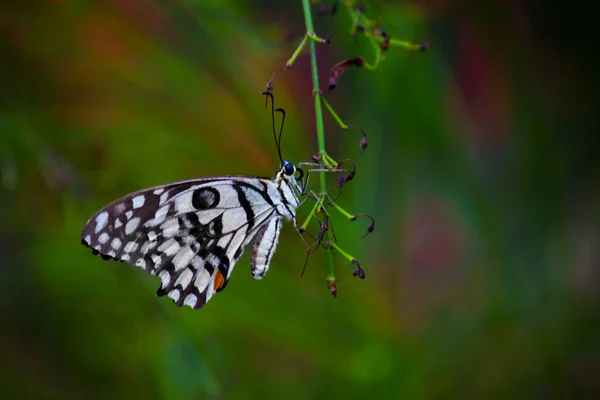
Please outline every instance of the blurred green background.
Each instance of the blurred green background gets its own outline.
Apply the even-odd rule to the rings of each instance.
[[[426,2],[367,1],[365,11],[371,19],[379,18],[392,38],[434,42],[426,53],[391,48],[379,71],[348,70],[327,98],[346,123],[365,128],[370,146],[361,158],[356,132],[344,133],[326,116],[327,149],[336,159],[353,158],[358,165],[356,180],[344,187],[339,203],[350,211],[371,213],[378,223],[374,235],[358,241],[367,224],[333,220],[340,244],[354,253],[367,273],[364,281],[352,278],[352,266],[337,256],[338,298],[333,300],[326,287],[327,262],[323,251],[312,257],[303,278],[304,246],[289,223],[285,228],[268,274],[261,282],[251,280],[247,254],[238,264],[229,286],[202,310],[180,309],[155,294],[159,280],[127,265],[99,260],[80,244],[80,230],[95,210],[128,192],[176,180],[223,174],[273,175],[279,163],[271,136],[271,121],[260,93],[272,73],[284,64],[305,32],[301,1],[42,0],[31,2],[4,2],[0,7],[0,248],[2,253],[0,287],[0,398],[175,398],[592,398],[600,395],[599,239],[600,203],[596,97],[598,61],[591,42],[578,27],[594,25],[591,14],[562,2],[517,1],[465,2],[434,0]],[[284,157],[294,162],[308,161],[317,148],[308,58],[304,53],[291,70],[276,76],[275,103],[288,111],[283,143]],[[322,86],[333,64],[357,54],[373,60],[373,50],[365,39],[351,36],[348,12],[343,7],[335,16],[315,16],[316,31],[322,36],[332,33],[333,43],[317,46]]]

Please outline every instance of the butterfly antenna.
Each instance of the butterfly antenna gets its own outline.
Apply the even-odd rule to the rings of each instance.
[[[279,132],[278,141],[279,146],[278,147],[278,152],[280,160],[283,161],[282,159],[281,150],[281,139],[284,125],[286,114],[285,110],[281,108],[279,108],[274,111],[280,112],[282,115],[282,119]]]
[[[278,141],[275,126],[275,111],[284,111],[280,109],[275,110],[274,105],[274,98],[273,94],[269,91],[265,91],[261,93],[266,96],[265,99],[265,109],[267,106],[269,97],[271,99],[272,107],[271,106],[272,116],[272,130],[274,138],[275,143],[280,161],[283,162],[281,155],[280,143],[281,133]],[[284,116],[285,118],[285,112],[283,112]]]

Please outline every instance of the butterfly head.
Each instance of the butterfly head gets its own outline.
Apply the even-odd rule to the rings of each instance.
[[[289,180],[293,179],[297,181],[301,181],[304,175],[303,170],[299,167],[294,166],[291,162],[285,160],[281,162],[280,167],[279,175]],[[296,173],[298,175],[296,178]]]
[[[280,167],[285,176],[292,176],[294,175],[296,171],[296,167],[291,163],[288,161],[282,161]]]
[[[300,167],[295,166],[290,162],[285,160],[280,163],[280,169],[277,174],[277,179],[282,179],[295,186],[298,191],[302,193],[304,173]]]

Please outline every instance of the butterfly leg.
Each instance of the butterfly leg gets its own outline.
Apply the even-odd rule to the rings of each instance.
[[[323,240],[325,231],[329,228],[329,214],[325,210],[326,219],[321,225],[321,230],[316,238],[316,244],[332,250],[336,252],[352,264],[357,266],[353,273],[354,276],[364,279],[365,275],[357,259],[353,256],[345,251],[338,245],[334,235],[332,240]],[[349,213],[335,202],[327,193],[321,198],[313,193],[316,198],[319,199],[312,211],[307,220],[312,217],[316,217],[316,211],[320,208],[325,209],[325,199],[327,199],[327,204],[333,206],[336,210],[350,221],[352,222],[362,217],[370,219],[371,223],[368,227],[364,237],[373,232],[375,227],[375,222],[372,216],[365,214],[358,214],[354,215]],[[330,284],[330,288],[333,294],[336,290],[335,283],[335,278],[332,278]],[[304,228],[309,221],[305,221]]]
[[[307,167],[306,177],[302,185],[302,194],[305,194],[307,189],[311,174],[312,173],[319,173],[323,172],[328,173],[336,173],[340,174],[337,184],[327,189],[326,192],[329,192],[334,189],[339,189],[336,199],[340,195],[342,186],[353,179],[356,173],[356,167],[353,161],[349,159],[346,159],[338,163],[330,157],[326,155],[323,155],[323,163],[307,163],[309,162],[299,163],[299,167]],[[348,170],[343,165],[348,163],[352,163],[352,169]],[[314,157],[319,161],[319,157]]]
[[[298,229],[299,234],[306,232],[316,241],[311,245],[307,245],[307,250],[305,262],[302,271],[302,275],[304,274],[310,255],[320,246],[337,252],[357,267],[352,274],[364,280],[365,275],[357,259],[345,251],[337,245],[337,241],[333,227],[329,222],[330,216],[320,196],[311,191],[308,195],[316,200],[315,204],[309,215],[304,222],[300,229]],[[305,230],[312,218],[319,220],[320,224],[320,230],[315,237]],[[337,290],[337,286],[334,272],[331,270],[328,279],[328,285],[332,294],[336,296]],[[325,233],[331,229],[333,240],[325,240]],[[324,214],[324,218],[321,222],[317,215],[321,210]],[[342,208],[333,203],[336,206],[341,210]]]
[[[353,272],[354,276],[364,279],[365,274],[357,259],[340,247],[337,242],[333,228],[329,221],[330,217],[327,207],[332,206],[340,213],[350,221],[354,221],[360,217],[370,218],[371,222],[365,236],[374,230],[374,220],[370,215],[364,214],[354,215],[346,211],[334,201],[339,195],[334,199],[328,194],[333,188],[340,188],[349,181],[353,179],[356,172],[355,164],[350,160],[344,160],[338,163],[326,154],[321,154],[320,157],[315,157],[315,163],[301,163],[300,166],[307,167],[306,179],[302,187],[302,192],[306,197],[302,200],[301,205],[310,198],[316,201],[309,214],[301,226],[297,229],[300,234],[306,232],[314,239],[314,243],[307,247],[306,259],[302,271],[303,275],[310,256],[318,247],[323,247],[329,250],[329,256],[336,252],[356,267]],[[322,193],[317,194],[313,191],[306,190],[311,172],[331,172],[340,174],[337,185]],[[330,291],[335,298],[337,291],[337,283],[333,269],[333,264],[330,263],[330,269],[327,281]],[[313,218],[320,222],[320,229],[315,237],[305,230]],[[345,163],[351,163],[352,169],[343,168]],[[318,216],[321,211],[325,215],[322,221]],[[326,235],[327,231],[331,231],[331,237]]]

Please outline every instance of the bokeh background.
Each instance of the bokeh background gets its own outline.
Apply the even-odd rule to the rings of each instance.
[[[81,229],[92,213],[111,200],[135,190],[177,180],[222,174],[272,175],[279,164],[271,133],[271,121],[260,93],[272,73],[284,64],[305,32],[301,1],[40,0],[31,2],[3,2],[0,8],[0,266],[0,397],[5,398],[405,398],[593,398],[600,395],[599,240],[600,203],[596,95],[598,62],[591,35],[585,36],[594,14],[568,3],[512,0],[483,2],[432,1],[418,2],[367,1],[365,14],[380,21],[393,38],[433,42],[427,53],[392,48],[378,71],[349,69],[328,99],[345,122],[365,128],[370,146],[361,158],[358,133],[342,131],[326,116],[327,150],[337,159],[354,158],[358,168],[356,179],[345,187],[338,202],[350,211],[371,213],[378,222],[373,236],[360,240],[367,224],[334,219],[338,241],[361,261],[367,279],[352,279],[352,266],[337,256],[338,298],[334,300],[326,288],[327,258],[323,251],[313,255],[303,278],[304,246],[290,225],[286,226],[270,270],[263,282],[251,280],[247,254],[241,259],[227,288],[201,310],[177,309],[169,299],[155,297],[158,279],[125,264],[101,261],[78,243]],[[275,78],[276,103],[288,111],[283,143],[283,155],[294,162],[307,161],[317,150],[308,57],[304,52],[292,69]],[[332,34],[333,43],[317,47],[322,85],[334,63],[359,54],[372,61],[374,53],[367,40],[351,36],[348,12],[343,7],[335,16],[314,16],[318,35]]]

